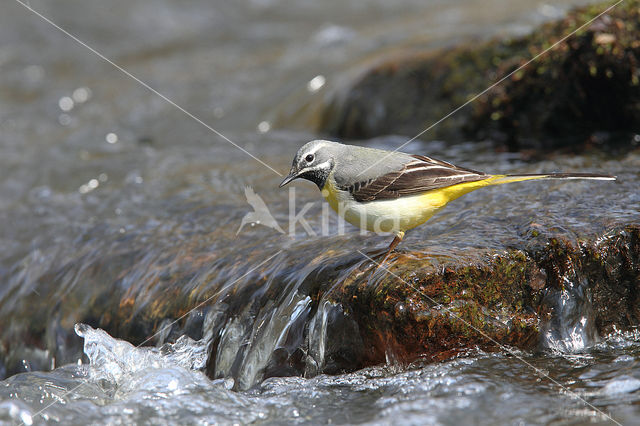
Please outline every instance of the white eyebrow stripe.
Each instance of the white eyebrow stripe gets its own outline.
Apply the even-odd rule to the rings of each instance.
[[[306,152],[306,155],[311,154],[315,154],[316,151],[323,147],[327,146],[327,143],[323,141],[324,142],[321,142],[316,146],[312,149]]]

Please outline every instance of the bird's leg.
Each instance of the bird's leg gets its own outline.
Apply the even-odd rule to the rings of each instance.
[[[404,236],[404,232],[403,231],[399,231],[394,238],[389,247],[381,262],[378,263],[378,267],[385,263],[385,262],[393,250],[402,240]]]

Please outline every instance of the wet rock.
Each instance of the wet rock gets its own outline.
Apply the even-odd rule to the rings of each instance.
[[[525,348],[533,348],[538,342],[539,318],[533,307],[538,305],[541,293],[533,290],[529,285],[529,277],[535,275],[536,264],[523,253],[514,253],[482,264],[459,266],[450,265],[435,271],[424,256],[413,255],[400,255],[393,259],[388,273],[372,264],[366,264],[360,277],[344,283],[339,294],[344,303],[348,303],[360,326],[364,339],[372,347],[371,362],[378,363],[390,358],[400,362],[408,362],[420,358],[435,360],[445,359],[472,348],[499,349],[495,343]]]
[[[321,129],[335,136],[358,139],[393,133],[415,136],[495,82],[505,78],[501,83],[429,131],[428,137],[452,140],[491,138],[511,150],[562,148],[576,149],[603,144],[632,144],[634,135],[640,131],[640,42],[637,36],[640,31],[640,0],[622,3],[522,69],[514,73],[516,69],[607,8],[610,4],[599,4],[572,11],[562,20],[541,26],[528,36],[504,41],[497,40],[430,53],[410,51],[382,60],[333,97],[326,107],[322,117]]]
[[[260,373],[253,376],[254,380],[272,375],[334,373],[387,362],[406,363],[419,359],[435,361],[446,359],[475,349],[500,350],[503,345],[524,349],[543,347],[565,351],[582,350],[614,330],[629,330],[640,324],[640,227],[635,225],[607,233],[596,241],[575,242],[553,238],[533,251],[511,250],[501,254],[486,252],[482,254],[483,260],[464,265],[447,265],[435,268],[428,255],[416,253],[396,254],[389,263],[389,270],[377,269],[375,262],[353,258],[322,267],[322,272],[310,273],[296,291],[310,297],[311,303],[305,305],[305,321],[292,320],[297,326],[280,328],[288,333],[287,340],[296,344],[274,344],[263,366],[255,364]],[[213,357],[226,346],[218,341],[213,344],[207,372],[212,376],[221,376]],[[234,351],[236,365],[248,363],[246,356]],[[263,322],[266,317],[257,315],[252,323],[262,323],[261,329],[268,328]],[[241,313],[233,317],[232,322],[242,318],[250,324],[250,319]],[[249,339],[252,333],[244,330],[242,340]],[[241,387],[252,385],[245,381]]]
[[[488,250],[465,251],[466,261],[437,263],[431,255],[415,252],[393,254],[386,271],[361,254],[313,258],[303,267],[284,254],[260,268],[250,269],[265,259],[262,253],[245,259],[246,263],[223,267],[215,262],[215,255],[202,250],[208,239],[165,250],[156,257],[134,251],[111,256],[84,257],[40,278],[53,291],[66,291],[65,302],[50,306],[51,294],[14,306],[14,314],[26,319],[18,329],[9,317],[3,318],[1,356],[8,375],[29,368],[48,368],[52,357],[57,365],[78,359],[82,341],[73,335],[73,323],[87,322],[135,345],[161,345],[185,335],[200,340],[207,351],[206,373],[212,377],[234,377],[236,388],[248,388],[270,376],[333,374],[387,362],[403,364],[418,359],[435,361],[447,359],[475,349],[500,350],[502,345],[525,349],[544,347],[565,351],[580,350],[615,330],[628,330],[640,324],[640,226],[632,225],[611,231],[597,239],[578,242],[542,236],[537,230],[529,235],[537,241],[527,250],[512,249],[498,253]],[[92,282],[92,289],[69,287],[69,276],[76,282]]]
[[[540,251],[528,252],[513,250],[501,255],[486,254],[487,262],[464,266],[453,266],[433,271],[423,257],[415,254],[396,256],[386,275],[380,270],[373,272],[374,266],[369,266],[360,277],[355,277],[341,286],[340,298],[357,319],[364,341],[374,348],[373,360],[383,362],[391,349],[400,360],[410,361],[419,357],[438,360],[478,347],[486,350],[499,349],[499,345],[508,345],[528,350],[541,345],[567,351],[581,350],[594,343],[597,339],[618,329],[629,330],[640,324],[640,226],[630,226],[602,237],[599,241],[584,241],[576,244],[567,240],[552,239]],[[548,340],[559,337],[562,347],[554,347]]]
[[[564,351],[581,351],[612,331],[632,329],[640,323],[638,288],[640,281],[640,225],[613,230],[597,240],[576,242],[555,238],[548,239],[528,251],[514,249],[498,254],[490,252],[476,253],[476,260],[465,264],[450,264],[436,268],[428,255],[417,253],[396,254],[389,263],[389,272],[377,268],[373,261],[356,257],[336,260],[309,273],[296,289],[298,301],[305,295],[312,302],[305,305],[304,320],[292,317],[290,326],[272,330],[276,336],[285,331],[290,344],[272,343],[267,363],[252,365],[260,372],[252,376],[254,380],[272,375],[334,373],[386,362],[405,363],[418,359],[438,361],[480,348],[484,350],[500,350],[503,345],[524,349],[547,348]],[[256,344],[251,330],[273,316],[273,310],[269,317],[262,315],[251,317],[242,312],[232,315],[229,326],[241,319],[246,325],[238,340]],[[214,359],[217,353],[228,348],[221,340],[213,343],[207,371],[211,376],[221,376],[220,367]],[[240,351],[232,350],[235,366],[247,365],[247,356]],[[221,335],[233,328],[222,325]],[[243,381],[241,387],[250,386],[251,382]],[[267,300],[279,297],[274,292]]]

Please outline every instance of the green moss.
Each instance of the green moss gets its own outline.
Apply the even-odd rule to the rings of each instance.
[[[506,145],[509,149],[583,147],[594,132],[629,133],[635,131],[640,120],[640,44],[637,36],[640,32],[640,0],[627,0],[593,23],[547,52],[545,51],[568,34],[603,11],[610,4],[602,3],[571,11],[564,19],[543,25],[527,36],[503,41],[493,40],[481,44],[416,55],[412,50],[405,58],[397,54],[390,60],[381,62],[366,73],[344,93],[339,93],[324,112],[319,130],[345,138],[365,138],[394,133],[413,136],[486,88],[489,82],[501,80],[536,55],[544,53],[534,61],[504,80],[500,85],[434,128],[428,138],[476,140],[490,138]],[[631,138],[621,137],[610,140],[628,144]],[[381,104],[385,106],[383,115],[379,113]]]
[[[543,249],[529,254],[514,249],[503,255],[490,257],[484,262],[462,265],[450,265],[436,272],[416,253],[409,257],[399,256],[393,260],[392,274],[385,274],[374,287],[358,285],[359,280],[369,281],[366,272],[353,281],[345,281],[335,301],[350,305],[350,311],[361,326],[364,341],[374,343],[372,362],[383,362],[387,345],[403,349],[403,355],[408,361],[421,357],[435,360],[453,356],[460,351],[475,347],[491,350],[496,348],[496,342],[525,349],[533,348],[539,341],[539,324],[548,318],[550,308],[545,305],[544,294],[561,288],[565,278],[575,280],[580,276],[588,276],[594,298],[594,309],[600,334],[604,335],[614,325],[623,329],[640,324],[639,298],[640,272],[640,226],[631,226],[615,232],[598,244],[586,240],[577,246],[566,240],[551,238]],[[377,338],[382,330],[390,331],[383,342]],[[617,302],[613,308],[607,300],[613,299]],[[398,313],[399,304],[404,308]]]
[[[502,84],[499,90],[492,91],[476,104],[467,128],[468,134],[476,137],[489,134],[499,138],[512,149],[521,149],[533,143],[542,148],[553,146],[585,143],[593,132],[634,132],[640,117],[640,93],[633,79],[639,73],[640,47],[637,42],[637,35],[640,31],[640,1],[633,0],[621,4],[567,41],[542,56]],[[539,52],[571,32],[576,25],[588,21],[604,10],[609,5],[599,4],[570,12],[565,19],[543,26],[525,39],[535,52]],[[512,64],[497,65],[497,75],[506,75],[514,69]],[[628,143],[630,138],[618,138],[620,142]]]

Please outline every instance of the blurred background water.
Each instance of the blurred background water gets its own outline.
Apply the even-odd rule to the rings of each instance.
[[[293,239],[256,226],[234,235],[248,209],[243,188],[252,186],[283,225],[288,214],[288,192],[276,188],[282,178],[13,0],[6,0],[0,8],[0,320],[4,345],[3,376],[11,376],[0,384],[0,418],[7,422],[116,423],[281,423],[385,423],[492,424],[501,423],[552,424],[608,423],[605,419],[507,354],[477,354],[436,365],[383,366],[343,375],[268,379],[247,391],[235,391],[229,378],[210,380],[190,360],[202,353],[201,335],[157,353],[135,348],[90,329],[84,330],[85,351],[93,366],[75,364],[41,372],[82,358],[82,340],[72,331],[75,323],[88,317],[87,307],[117,291],[131,295],[133,311],[141,311],[159,299],[175,296],[167,288],[197,300],[217,285],[241,281],[251,266],[274,256],[270,271],[290,270],[291,277],[309,273],[304,267],[388,243],[386,236],[361,236],[351,227],[347,236],[310,237],[300,228]],[[567,8],[587,1],[392,1],[245,0],[241,1],[31,1],[29,5],[280,172],[287,172],[294,152],[303,143],[316,137],[314,107],[375,58],[411,46],[435,48],[500,35],[524,34],[538,23],[560,17]],[[609,227],[639,219],[640,201],[637,189],[640,156],[633,152],[615,157],[594,153],[577,156],[560,155],[532,164],[516,154],[496,153],[488,143],[468,143],[451,146],[425,136],[404,149],[492,172],[528,172],[587,169],[619,175],[621,184],[605,187],[580,182],[521,185],[517,190],[496,188],[458,200],[458,209],[445,210],[428,225],[407,235],[405,249],[452,257],[474,246],[499,250],[524,244],[522,230],[533,223],[572,238],[596,235]],[[614,336],[579,355],[521,354],[527,360],[625,424],[637,423],[640,379],[636,366],[640,348],[636,334]],[[204,273],[162,287],[161,265],[171,265],[180,276],[180,254],[198,252]],[[316,187],[301,184],[295,188],[298,203],[315,202],[308,217],[312,227],[319,228],[321,207]],[[391,135],[360,143],[392,149],[408,138]],[[29,340],[35,326],[46,329],[46,344]]]

